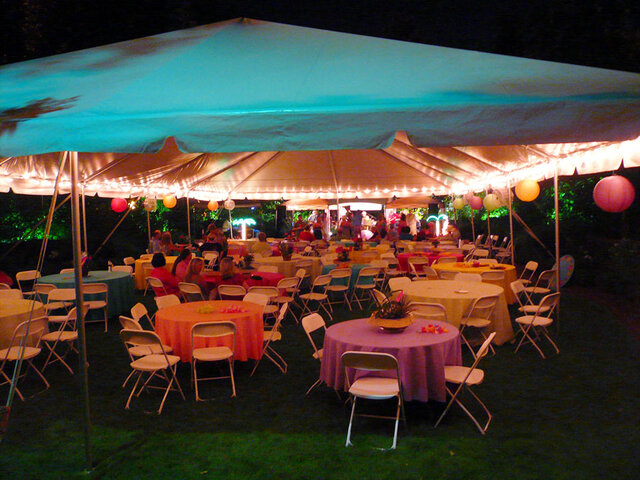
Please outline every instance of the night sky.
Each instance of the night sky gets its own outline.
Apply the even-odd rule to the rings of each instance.
[[[8,63],[66,52],[244,16],[264,20],[366,35],[585,65],[640,72],[640,0],[553,0],[397,1],[363,0],[341,1],[324,0],[306,1],[222,0],[167,0],[161,1],[139,0],[117,1],[57,0],[0,0],[0,64]]]

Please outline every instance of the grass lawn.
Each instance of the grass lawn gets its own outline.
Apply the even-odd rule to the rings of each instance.
[[[276,347],[289,363],[289,373],[284,375],[266,360],[253,377],[249,377],[253,362],[236,362],[237,398],[231,399],[229,383],[221,382],[205,388],[204,394],[214,396],[213,401],[195,403],[186,364],[180,367],[179,377],[188,399],[183,402],[175,392],[169,395],[161,417],[144,411],[156,409],[161,397],[156,393],[133,400],[131,411],[124,410],[127,394],[120,386],[128,372],[128,359],[118,336],[118,325],[114,318],[106,335],[99,325],[88,325],[89,378],[91,402],[93,470],[84,472],[81,402],[77,380],[57,364],[45,371],[53,387],[23,402],[16,399],[7,432],[0,445],[0,478],[16,479],[79,478],[128,478],[315,479],[344,478],[399,479],[443,478],[532,479],[583,478],[640,478],[639,399],[640,386],[639,345],[610,309],[587,294],[567,288],[563,294],[560,335],[556,335],[562,353],[543,361],[531,346],[514,356],[512,344],[497,348],[497,355],[482,361],[486,382],[475,390],[495,415],[486,436],[482,437],[464,413],[455,406],[437,430],[432,427],[443,405],[408,402],[406,430],[401,424],[397,451],[376,450],[390,445],[393,425],[390,421],[357,419],[353,433],[354,448],[344,448],[349,412],[332,390],[321,386],[305,398],[304,393],[317,377],[320,365],[311,356],[311,348],[301,327],[290,321],[284,325],[282,342]],[[361,312],[341,313],[339,319],[362,317]],[[39,387],[34,377],[27,377],[27,384]],[[471,364],[471,355],[464,353],[465,364]],[[394,409],[392,404],[369,407]],[[143,301],[152,306],[151,295]]]

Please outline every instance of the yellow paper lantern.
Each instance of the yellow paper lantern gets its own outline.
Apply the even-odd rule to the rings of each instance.
[[[168,195],[163,198],[163,203],[165,207],[170,209],[174,207],[177,203],[177,198],[173,195]]]
[[[535,200],[538,196],[540,192],[540,188],[538,184],[535,180],[525,179],[518,182],[515,189],[515,193],[518,198],[522,201],[529,202]]]
[[[208,208],[210,211],[214,211],[218,209],[219,206],[217,201],[212,200],[208,202]]]
[[[498,196],[492,193],[485,196],[483,200],[483,204],[485,208],[487,211],[491,211],[495,210],[501,206],[500,200],[499,200]]]
[[[458,197],[454,199],[453,203],[453,207],[457,210],[464,208],[465,204],[466,204],[465,199],[461,197]]]

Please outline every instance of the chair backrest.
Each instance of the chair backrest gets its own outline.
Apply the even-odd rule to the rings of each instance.
[[[52,302],[57,301],[61,302],[64,301],[75,301],[76,297],[76,293],[75,288],[54,288],[48,292],[47,296],[48,302]],[[86,294],[86,290],[84,287],[88,285],[84,285],[83,289]]]
[[[327,274],[325,275],[320,275],[314,279],[312,286],[312,290],[315,290],[316,287],[325,287],[331,283],[332,279],[331,275]]]
[[[164,355],[167,362],[167,367],[169,364],[168,359],[166,359],[166,353],[163,345],[158,335],[154,332],[145,330],[127,329],[120,330],[120,336],[122,340],[127,348],[135,346],[154,347]]]
[[[202,254],[202,258],[204,259],[205,263],[205,268],[209,269],[213,267],[217,261],[219,254],[217,251],[204,251]]]
[[[478,260],[478,263],[482,265],[487,265],[496,264],[499,262],[495,259],[487,258],[482,258]]]
[[[456,275],[460,272],[457,272],[453,270],[437,270],[438,276],[440,279],[445,280],[456,280]]]
[[[311,335],[311,333],[316,331],[320,329],[326,330],[326,324],[322,316],[317,313],[313,313],[302,318],[301,322],[307,336],[314,350],[314,357],[320,359],[319,350]]]
[[[544,296],[538,305],[538,310],[534,315],[540,317],[540,316],[551,317],[560,300],[560,292],[556,292]]]
[[[333,279],[342,279],[346,278],[347,280],[347,286],[349,285],[352,274],[352,272],[351,268],[335,268],[329,272],[329,276]]]
[[[380,256],[381,259],[392,259],[397,261],[397,259],[393,252],[388,251],[383,253]]]
[[[223,284],[218,286],[218,294],[222,300],[229,299],[238,299],[245,296],[247,292],[243,286],[239,285],[225,285]]]
[[[270,265],[262,264],[258,267],[258,271],[262,272],[271,273],[279,273],[278,268],[276,265]]]
[[[386,353],[355,351],[347,351],[342,354],[341,359],[344,368],[353,368],[359,370],[381,372],[379,371],[394,371],[398,372],[398,361],[393,355]]]
[[[380,307],[387,299],[386,295],[378,289],[374,289],[372,290],[374,298],[378,307]]]
[[[133,274],[133,267],[129,265],[115,265],[112,267],[112,271],[117,272],[125,272],[129,274]]]
[[[423,273],[427,278],[432,279],[436,279],[438,278],[438,274],[436,270],[431,267],[427,265],[425,265],[421,268],[423,268]]]
[[[492,332],[486,339],[476,352],[476,358],[473,365],[469,371],[469,374],[476,368],[479,362],[487,353],[490,345],[497,333],[498,332]]]
[[[455,263],[457,262],[457,258],[456,257],[444,256],[442,257],[438,257],[435,262],[437,264],[451,263]]]
[[[87,283],[83,285],[83,294],[108,294],[108,285],[105,283]]]
[[[172,306],[181,304],[179,297],[174,294],[170,294],[162,296],[159,297],[155,297],[155,301],[158,309],[166,308]]]
[[[409,305],[409,309],[413,316],[420,318],[441,320],[447,322],[447,312],[445,308],[442,304],[437,303],[415,302],[411,302]]]
[[[73,268],[62,268],[59,273],[61,274],[65,274],[74,273],[75,271],[75,269]]]
[[[476,248],[473,252],[472,254],[472,258],[487,258],[489,254],[489,250],[488,249],[480,248]]]
[[[0,358],[0,365],[7,358],[11,350],[11,347],[18,347],[23,343],[28,346],[37,347],[39,346],[41,336],[47,331],[48,325],[48,321],[46,316],[30,319],[19,324],[14,328],[11,340],[7,348],[5,358]]]
[[[119,315],[119,320],[122,327],[122,329],[131,330],[143,330],[142,326],[139,323],[136,319],[128,317],[121,315],[120,317]]]
[[[277,285],[276,289],[278,290],[292,288],[297,288],[299,284],[300,280],[297,276],[293,276],[295,277],[287,277],[280,280]]]
[[[403,290],[407,287],[411,285],[411,280],[407,277],[398,277],[394,278],[390,278],[388,284],[391,291]]]
[[[481,274],[473,273],[457,272],[454,278],[455,281],[476,282],[482,282],[482,278]]]
[[[412,256],[408,258],[408,262],[411,266],[411,264],[416,265],[428,265],[429,263],[429,259],[425,257],[421,256]]]
[[[496,305],[497,305],[498,297],[497,295],[495,296],[490,296],[480,297],[475,300],[472,305],[468,312],[467,317],[481,318],[485,319],[489,319]]]
[[[31,292],[33,288],[35,281],[42,276],[38,270],[29,270],[25,271],[21,271],[16,273],[16,279],[18,284],[18,288],[23,292]]]
[[[131,309],[131,315],[135,320],[139,322],[142,317],[147,316],[148,316],[148,311],[146,307],[141,303],[136,303]]]
[[[301,260],[299,260],[295,262],[295,268],[298,269],[304,268],[305,269],[311,269],[313,265],[313,260],[305,259]]]
[[[506,274],[504,270],[491,270],[493,271],[489,271],[481,272],[481,276],[483,281],[485,280],[500,281],[504,280]]]
[[[191,329],[191,346],[193,351],[194,345],[194,338],[215,338],[228,336],[232,336],[232,346],[231,350],[235,351],[235,345],[236,325],[232,322],[202,322],[194,324]]]
[[[164,285],[161,280],[151,276],[147,276],[145,280],[148,286],[150,286],[153,290],[158,289],[162,291],[166,294],[167,293],[165,288]]]
[[[6,290],[11,289],[11,286],[5,283],[0,283],[0,290]]]
[[[243,298],[242,302],[248,302],[253,303],[259,305],[266,306],[269,302],[269,297],[263,294],[248,292]]]
[[[476,239],[475,241],[475,245],[477,246],[482,244],[484,238],[484,234],[479,234]]]
[[[534,274],[538,267],[538,263],[534,261],[528,261],[525,266],[519,278],[519,279],[530,280]]]
[[[149,261],[153,258],[153,254],[141,254],[139,258],[141,259],[139,260],[149,260]],[[123,262],[126,264],[127,264],[127,262]],[[131,258],[133,257],[129,257],[127,258]]]
[[[133,257],[125,257],[123,260],[124,265],[127,266],[134,265],[135,263],[135,258]],[[142,256],[139,258],[143,259],[144,255],[140,255]],[[152,258],[151,256],[150,258]]]
[[[388,261],[383,259],[375,259],[370,262],[371,267],[376,267],[380,269],[384,269],[388,268]]]
[[[364,278],[365,279],[372,279],[376,277],[380,272],[380,268],[376,267],[365,267],[360,269],[358,276],[356,280],[355,285],[361,285]],[[372,280],[367,283],[372,283]]]
[[[557,270],[546,270],[541,272],[536,282],[536,287],[538,287],[554,289],[556,284],[555,279]]]
[[[204,300],[204,296],[200,287],[198,284],[186,282],[179,282],[178,286],[179,290],[186,301],[191,301],[191,299]]]
[[[23,295],[21,290],[15,289],[4,289],[0,290],[0,300],[4,300],[4,299],[8,300],[10,299],[17,300],[24,299]]]
[[[272,298],[279,297],[279,290],[277,287],[269,286],[253,286],[248,289],[248,293],[255,293],[265,295],[270,302]]]

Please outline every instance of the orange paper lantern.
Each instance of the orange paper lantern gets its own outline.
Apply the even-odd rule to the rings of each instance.
[[[207,206],[210,211],[214,211],[218,209],[219,206],[217,201],[212,200],[210,201],[209,201]]]
[[[535,180],[525,179],[518,182],[515,189],[515,194],[521,201],[528,202],[535,200],[538,196],[540,192],[540,188],[538,184]]]
[[[177,198],[173,195],[168,195],[163,198],[163,203],[165,207],[169,209],[174,208],[177,203]]]

